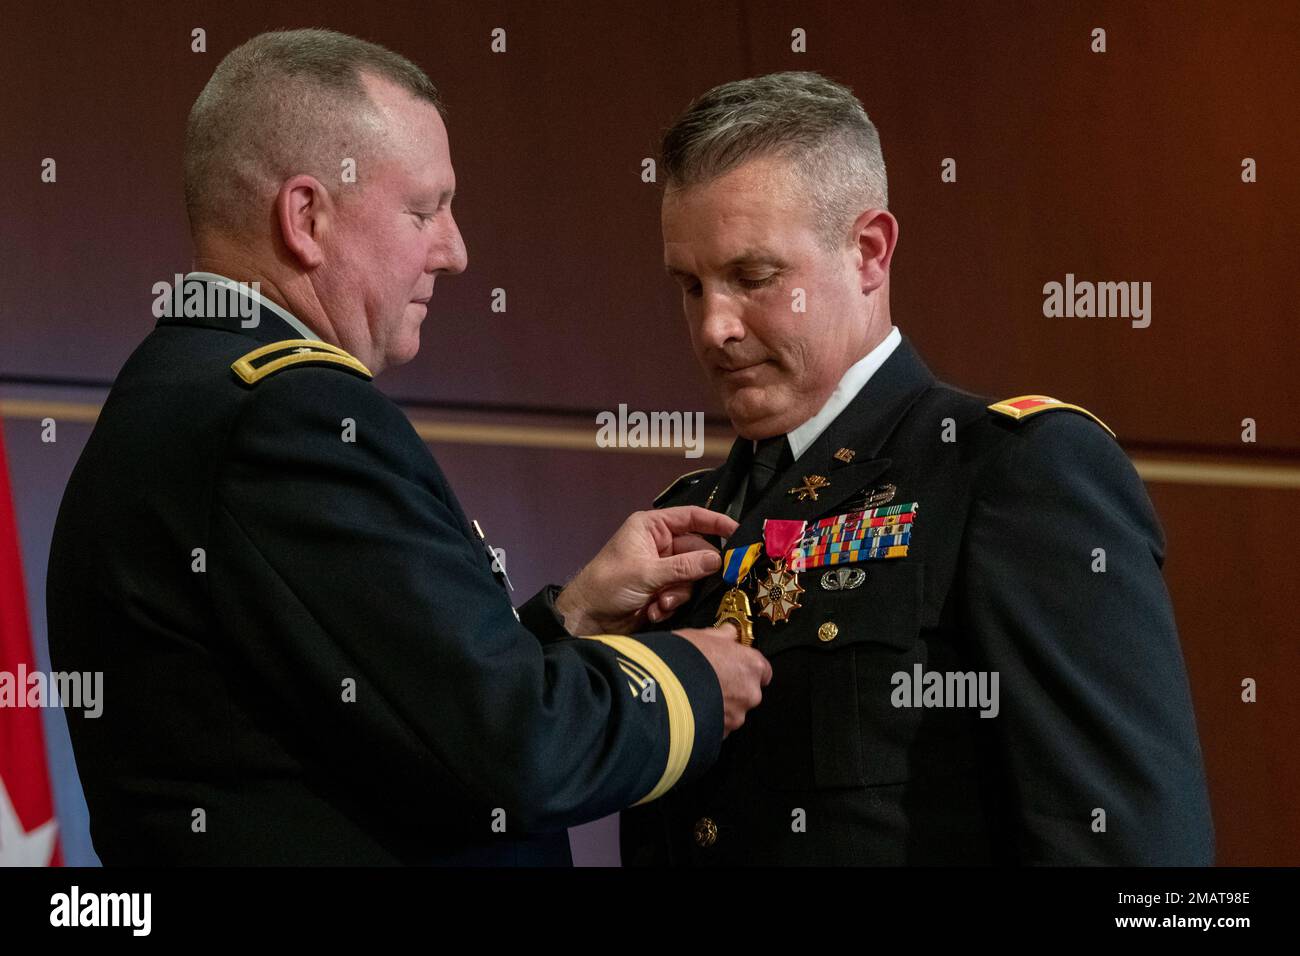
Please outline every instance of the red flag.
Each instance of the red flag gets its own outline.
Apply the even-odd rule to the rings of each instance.
[[[18,685],[20,669],[23,674],[35,671],[20,557],[18,533],[11,496],[2,430],[0,427],[0,681],[9,681],[11,693],[0,699],[4,705],[0,707],[0,866],[29,866],[62,865],[46,760],[40,708],[13,705],[25,703],[27,687]]]

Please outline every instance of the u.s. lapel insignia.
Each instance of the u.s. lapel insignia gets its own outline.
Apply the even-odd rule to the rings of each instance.
[[[797,495],[797,501],[804,501],[810,498],[814,501],[818,500],[818,490],[830,487],[830,482],[823,476],[815,475],[804,476],[803,485],[794,488],[788,489],[787,494]]]
[[[842,447],[832,456],[837,460],[846,463],[851,463],[856,453],[852,448]]]
[[[804,591],[797,579],[797,574],[786,569],[783,562],[776,562],[769,571],[765,579],[758,584],[757,595],[760,615],[764,616],[773,624],[788,620],[791,612],[801,606],[797,599]]]
[[[866,575],[864,570],[860,568],[844,568],[832,568],[823,574],[820,580],[822,589],[829,591],[839,591],[856,589],[864,582]]]

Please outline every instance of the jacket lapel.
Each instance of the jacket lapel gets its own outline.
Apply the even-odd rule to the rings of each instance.
[[[689,501],[685,503],[698,504],[716,511],[725,511],[735,495],[736,491],[747,472],[752,458],[752,441],[738,437],[731,447],[727,460],[710,477],[708,481],[700,483],[700,501]]]

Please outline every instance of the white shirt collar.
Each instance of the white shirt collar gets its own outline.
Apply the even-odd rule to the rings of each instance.
[[[277,304],[254,291],[249,285],[242,283],[237,283],[238,288],[248,295],[256,300],[260,307],[267,309],[299,333],[303,338],[315,341],[322,341],[320,337],[299,320]],[[208,282],[217,282],[229,284],[235,281],[227,277],[207,272],[193,271],[185,275],[186,281],[191,279]]]
[[[901,342],[901,331],[895,326],[881,343],[846,371],[821,410],[806,422],[789,432],[787,436],[793,456],[797,460],[817,439],[850,403]]]

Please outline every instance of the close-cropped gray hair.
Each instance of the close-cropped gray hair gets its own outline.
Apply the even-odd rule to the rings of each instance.
[[[267,213],[267,203],[284,180],[299,174],[313,175],[329,188],[341,182],[343,159],[369,156],[386,131],[362,83],[363,72],[385,79],[433,105],[445,116],[445,109],[430,78],[410,60],[377,44],[325,29],[300,29],[259,34],[230,52],[220,63],[190,110],[186,131],[184,157],[186,207],[194,236],[211,228],[238,237]]]
[[[850,89],[815,72],[781,72],[721,84],[695,100],[665,133],[662,143],[662,167],[668,189],[704,184],[755,158],[777,157],[789,161],[807,185],[815,226],[828,248],[836,248],[848,238],[848,229],[858,214],[868,208],[888,208],[886,170],[877,130]]]

